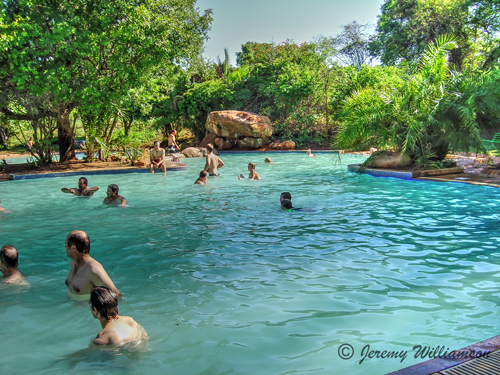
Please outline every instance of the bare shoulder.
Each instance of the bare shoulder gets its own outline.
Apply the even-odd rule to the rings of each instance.
[[[138,326],[138,323],[132,318],[127,316],[123,316],[120,318],[123,318],[123,323],[129,326],[130,327],[134,328]]]
[[[97,261],[95,259],[91,258],[92,259],[87,260],[86,265],[87,263],[87,266],[91,272],[96,273],[104,270],[103,266]]]
[[[119,340],[118,336],[114,330],[107,330],[105,329],[101,331],[93,341],[94,345],[101,346],[112,345],[118,342]]]

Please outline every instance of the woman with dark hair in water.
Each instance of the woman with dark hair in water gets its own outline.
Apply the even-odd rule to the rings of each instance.
[[[130,317],[118,315],[118,294],[106,287],[102,286],[92,288],[89,301],[91,313],[93,317],[99,320],[103,329],[92,342],[96,345],[101,346],[120,344],[138,340],[143,340],[148,338],[146,333],[141,325],[136,322]]]

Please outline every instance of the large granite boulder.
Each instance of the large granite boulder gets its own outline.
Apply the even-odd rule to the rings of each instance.
[[[187,147],[181,151],[181,153],[184,157],[188,158],[193,157],[206,157],[207,154],[208,156],[208,151],[206,148],[202,147]],[[215,147],[213,151],[214,155],[219,155],[218,151]]]
[[[243,137],[264,138],[269,138],[273,132],[273,128],[268,117],[255,114],[250,112],[236,111],[229,110],[227,111],[221,111],[211,112],[208,117],[205,126],[209,132],[225,138],[239,138]]]
[[[189,147],[185,149],[180,152],[187,158],[196,157],[202,157],[206,156],[208,152],[207,152],[206,148],[198,147]]]
[[[412,163],[410,157],[405,154],[399,152],[385,151],[374,153],[370,160],[367,163],[366,167],[381,168],[401,168],[410,166]]]
[[[250,148],[255,149],[257,149],[265,146],[269,143],[269,139],[267,138],[262,138],[244,137],[244,138],[236,140],[236,144],[239,148],[244,149]]]
[[[209,144],[215,145],[216,142],[215,141],[218,137],[217,135],[212,133],[208,133],[201,142],[198,146],[204,148]]]
[[[277,141],[272,142],[269,146],[270,149],[283,150],[290,150],[294,149],[296,145],[295,142],[291,141],[286,141],[282,142],[279,140],[275,140]]]

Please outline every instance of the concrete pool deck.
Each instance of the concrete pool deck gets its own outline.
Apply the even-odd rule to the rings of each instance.
[[[122,164],[109,167],[99,167],[94,165],[90,166],[81,163],[78,168],[71,168],[60,170],[52,170],[36,171],[36,170],[13,173],[0,173],[0,181],[31,179],[72,176],[89,175],[114,174],[141,173],[149,173],[149,167],[139,167]],[[166,161],[166,171],[171,171],[188,170],[187,165],[180,163],[174,163],[170,161]],[[155,173],[162,173],[160,169],[155,169]]]
[[[433,354],[429,357],[438,357],[386,374],[389,375],[471,375],[500,374],[500,336],[496,336],[461,349],[454,349],[441,346],[431,347]]]

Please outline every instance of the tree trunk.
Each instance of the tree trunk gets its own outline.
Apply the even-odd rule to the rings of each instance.
[[[62,162],[76,159],[75,149],[74,145],[75,141],[75,137],[71,125],[69,116],[74,107],[70,106],[62,106],[59,111],[57,121],[58,138],[60,161]]]

